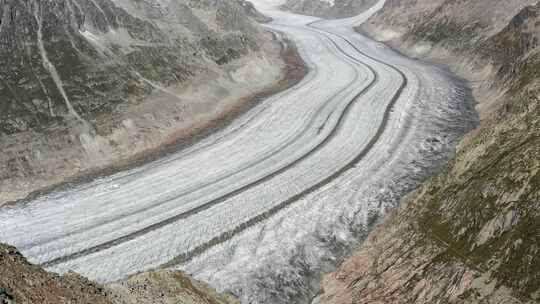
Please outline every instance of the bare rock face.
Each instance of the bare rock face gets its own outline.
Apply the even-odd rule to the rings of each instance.
[[[484,111],[486,102],[493,107],[483,113],[482,125],[464,139],[455,158],[439,173],[414,193],[406,203],[373,232],[359,250],[343,263],[337,271],[327,276],[322,285],[320,303],[538,303],[540,299],[540,162],[540,85],[538,36],[540,32],[540,5],[534,1],[442,1],[390,1],[383,10],[360,29],[376,37],[391,42],[406,52],[443,60],[465,76],[474,78],[479,111]],[[430,49],[418,52],[419,46],[429,42]],[[399,19],[399,10],[404,17]]]
[[[374,0],[287,0],[283,6],[283,8],[297,13],[322,17],[329,18],[338,18],[354,16],[364,11],[374,5],[378,1]]]

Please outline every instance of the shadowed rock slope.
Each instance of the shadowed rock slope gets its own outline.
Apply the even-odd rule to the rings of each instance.
[[[381,11],[360,29],[411,54],[449,64],[455,71],[471,80],[478,103],[477,107],[483,119],[481,126],[463,140],[454,159],[439,173],[409,197],[402,206],[374,231],[363,245],[333,273],[324,279],[321,303],[540,303],[540,50],[538,46],[540,31],[540,5],[533,1],[488,1],[468,0],[424,1],[390,0]]]

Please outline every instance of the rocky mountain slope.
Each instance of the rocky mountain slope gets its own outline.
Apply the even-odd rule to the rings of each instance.
[[[109,165],[184,137],[236,108],[240,99],[273,84],[280,76],[279,44],[273,42],[270,34],[263,32],[255,20],[266,21],[248,1],[138,0],[59,0],[37,1],[0,0],[0,9],[0,148],[3,152],[0,156],[0,203],[23,197],[31,191],[60,182],[74,174]]]
[[[448,64],[458,73],[471,81],[482,119],[482,125],[463,140],[453,161],[406,200],[403,206],[374,231],[360,249],[324,280],[320,303],[539,303],[540,299],[540,51],[538,44],[540,33],[540,2],[523,0],[514,1],[452,0],[422,1],[389,0],[380,12],[359,29],[410,54]]]
[[[101,303],[110,303],[105,292],[103,287],[89,281],[73,273],[70,273],[62,277],[55,274],[47,273],[38,266],[29,264],[26,260],[15,248],[0,244],[0,303]]]
[[[378,1],[375,0],[286,0],[282,7],[283,9],[306,15],[310,15],[328,18],[349,17],[357,15],[373,5]]]
[[[63,303],[124,304],[146,303],[151,304],[184,303],[227,304],[238,303],[237,300],[228,295],[221,295],[210,289],[206,284],[192,279],[177,271],[155,271],[137,275],[120,282],[113,283],[105,286],[94,283],[74,273],[69,273],[63,276],[46,272],[38,266],[30,264],[15,248],[0,244],[0,304],[59,304]]]

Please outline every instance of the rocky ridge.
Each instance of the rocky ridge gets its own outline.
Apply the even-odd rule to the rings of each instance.
[[[372,233],[359,249],[334,272],[326,277],[322,285],[323,293],[319,299],[320,303],[540,303],[540,87],[538,36],[540,32],[540,3],[536,1],[496,1],[448,0],[426,1],[388,0],[383,9],[358,30],[396,47],[410,55],[448,64],[456,72],[471,81],[482,119],[481,126],[466,137],[460,145],[455,158],[440,172],[404,201],[403,205]]]

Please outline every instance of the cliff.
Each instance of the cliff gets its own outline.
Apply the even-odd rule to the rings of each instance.
[[[455,0],[421,1],[389,0],[380,12],[359,29],[411,55],[448,64],[459,74],[471,80],[482,121],[481,125],[463,140],[454,159],[440,172],[404,201],[403,206],[382,223],[368,238],[366,242],[333,273],[327,276],[322,285],[321,303],[536,303],[540,301],[540,76],[539,72],[540,54],[538,47],[540,5],[534,1],[503,1]]]

